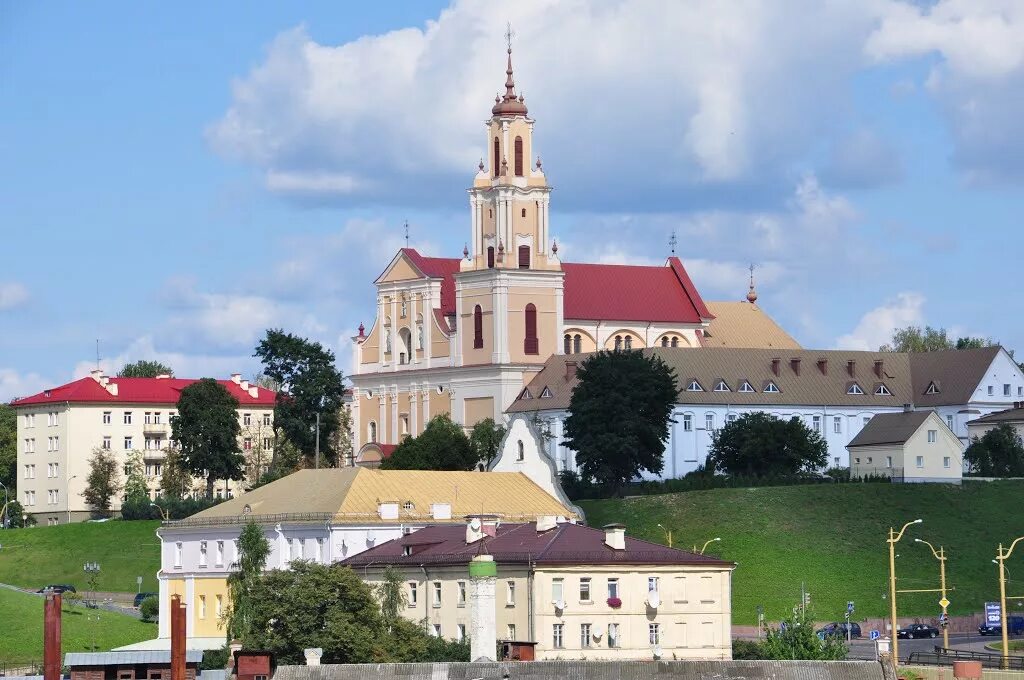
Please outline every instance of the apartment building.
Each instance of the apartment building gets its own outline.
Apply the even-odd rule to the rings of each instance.
[[[171,436],[171,422],[181,390],[196,380],[161,376],[154,378],[127,378],[109,377],[95,369],[89,376],[12,402],[17,412],[19,497],[25,511],[41,524],[54,525],[89,519],[93,512],[82,496],[87,484],[90,459],[95,448],[111,451],[123,469],[133,452],[141,452],[147,484],[152,498],[157,498],[167,450],[174,446]],[[238,418],[241,426],[240,445],[249,460],[270,462],[274,443],[273,410],[277,393],[248,382],[235,373],[229,380],[219,381],[239,402]],[[219,496],[239,494],[243,482],[220,482],[216,491]],[[121,497],[114,497],[112,507],[115,512],[120,509]],[[197,479],[189,493],[205,489]]]

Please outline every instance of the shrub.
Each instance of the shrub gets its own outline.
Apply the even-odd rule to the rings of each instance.
[[[155,596],[151,596],[144,599],[140,604],[139,608],[142,619],[142,621],[149,622],[157,619],[159,614],[159,599]]]
[[[167,513],[170,519],[174,520],[183,519],[222,502],[222,499],[211,499],[203,498],[197,499],[189,498],[179,499],[163,498],[156,501]],[[121,514],[123,520],[156,520],[163,519],[160,509],[153,507],[152,502],[147,497],[125,501],[122,505]]]
[[[766,658],[760,641],[741,639],[734,639],[732,642],[732,658],[735,660],[761,660]]]

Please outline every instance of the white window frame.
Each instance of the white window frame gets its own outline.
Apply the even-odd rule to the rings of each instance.
[[[204,540],[199,542],[199,559],[198,566],[203,568],[207,567],[208,550],[208,546],[207,541]]]
[[[933,430],[929,429],[927,432],[927,439],[928,443],[937,443],[937,430]]]
[[[741,393],[756,393],[756,389],[753,387],[749,381],[744,380],[741,384],[738,391]]]
[[[834,434],[842,434],[842,416],[833,416],[833,430]]]
[[[608,624],[607,629],[607,644],[609,648],[618,648],[620,644],[619,629],[619,624],[614,622]]]
[[[715,431],[715,418],[713,413],[705,413],[705,431]]]
[[[466,581],[457,581],[457,607],[465,607],[467,600],[467,592]]]
[[[780,393],[781,391],[776,384],[772,381],[768,381],[763,392],[768,393]]]
[[[724,380],[720,379],[714,386],[714,392],[731,392],[732,390]]]
[[[589,577],[581,577],[579,581],[579,601],[582,603],[587,603],[592,602],[593,593],[592,590],[592,579]],[[585,593],[586,597],[583,597]]]
[[[408,606],[413,609],[418,603],[418,584],[415,582],[408,582],[409,591],[408,602]]]
[[[224,540],[217,540],[215,548],[215,566],[222,567],[224,563]]]
[[[858,383],[852,383],[847,390],[847,395],[855,395],[859,396],[864,394],[863,390]]]
[[[619,597],[619,579],[616,577],[611,577],[607,579],[607,597],[610,599]]]
[[[693,429],[693,420],[691,414],[683,414],[683,432],[691,432]]]
[[[948,470],[951,466],[951,459],[948,455],[943,458],[943,467]]]
[[[514,580],[508,580],[506,583],[506,606],[510,607],[514,607],[516,603],[516,585]]]
[[[587,649],[591,647],[593,643],[592,630],[592,623],[580,623],[580,649]]]
[[[564,649],[564,623],[555,623],[552,627],[552,647],[555,649]]]
[[[915,464],[918,469],[919,467],[919,469],[924,467],[924,456],[916,456]]]
[[[661,645],[661,636],[660,625],[657,623],[649,623],[648,629],[649,635],[649,644],[652,645]]]
[[[701,385],[696,379],[692,379],[688,384],[687,389],[688,392],[702,392],[704,391]]]
[[[812,415],[812,430],[818,433],[821,433],[822,425],[822,420],[820,415]]]
[[[560,578],[556,578],[552,580],[552,601],[556,602],[559,601],[564,601],[564,579]]]
[[[127,425],[131,425],[133,420],[132,415],[132,411],[123,411],[123,424]]]
[[[442,606],[442,601],[443,587],[441,581],[434,581],[432,584],[432,607],[439,608]]]

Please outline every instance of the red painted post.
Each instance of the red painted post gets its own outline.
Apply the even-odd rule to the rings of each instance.
[[[61,620],[62,596],[48,591],[45,596],[44,607],[44,680],[60,680],[62,666],[61,643]]]
[[[171,680],[186,680],[186,622],[185,609],[180,600],[180,595],[174,594],[171,598],[170,612],[171,616]]]

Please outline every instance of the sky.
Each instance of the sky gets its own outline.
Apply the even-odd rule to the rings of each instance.
[[[320,340],[349,372],[352,334],[374,320],[374,280],[404,243],[403,223],[409,221],[410,245],[429,255],[458,257],[469,235],[467,189],[485,148],[484,122],[504,81],[506,24],[511,23],[516,84],[536,122],[534,142],[552,186],[552,230],[564,261],[661,264],[670,253],[669,237],[706,300],[742,299],[753,262],[760,305],[807,348],[877,349],[898,326],[931,324],[1024,349],[1024,316],[1019,298],[1024,204],[1024,4],[1016,0],[683,1],[561,0],[350,3],[217,2],[213,3],[1,3],[0,23],[0,400],[24,396],[87,374],[97,363],[110,373],[132,359],[161,359],[184,378],[258,372],[253,346],[270,326]]]

